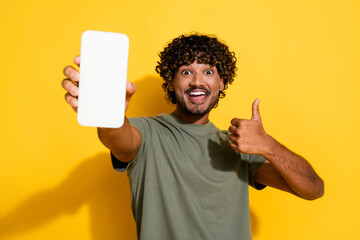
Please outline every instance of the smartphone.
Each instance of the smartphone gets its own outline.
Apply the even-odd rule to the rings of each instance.
[[[80,125],[94,127],[117,128],[121,127],[124,121],[127,72],[129,45],[129,39],[125,34],[108,32],[94,31],[84,31],[81,37],[80,70],[79,86],[78,107],[77,119]]]

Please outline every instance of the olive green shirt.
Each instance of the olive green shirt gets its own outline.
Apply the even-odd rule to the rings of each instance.
[[[255,183],[254,178],[257,170],[265,160],[262,156],[237,153],[229,146],[228,131],[221,131],[210,122],[204,125],[198,125],[184,122],[172,115],[161,114],[156,117],[149,117],[131,118],[130,123],[138,129],[142,137],[141,145],[137,155],[133,161],[128,164],[127,169],[131,191],[132,210],[136,222],[138,238],[142,240],[220,240],[251,239],[251,234],[249,213],[248,184],[260,190],[266,186]],[[113,157],[114,167],[120,171],[126,170],[118,167]]]

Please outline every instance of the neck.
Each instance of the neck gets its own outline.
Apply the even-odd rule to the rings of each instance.
[[[195,124],[200,125],[201,125],[205,124],[209,122],[209,113],[207,113],[203,115],[195,115],[185,112],[181,110],[177,107],[175,111],[172,114],[181,120],[186,122]]]

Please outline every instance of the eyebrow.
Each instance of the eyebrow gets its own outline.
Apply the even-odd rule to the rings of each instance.
[[[203,65],[209,65],[207,66],[205,67],[207,68],[216,68],[216,66],[215,65],[211,65],[206,63]],[[178,68],[179,70],[185,68],[190,68],[190,65],[183,65]]]

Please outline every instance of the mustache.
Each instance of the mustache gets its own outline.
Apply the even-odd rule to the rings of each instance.
[[[204,87],[200,86],[201,87],[192,87],[185,90],[184,93],[186,94],[191,91],[196,90],[204,90],[209,96],[211,93],[212,92]]]

